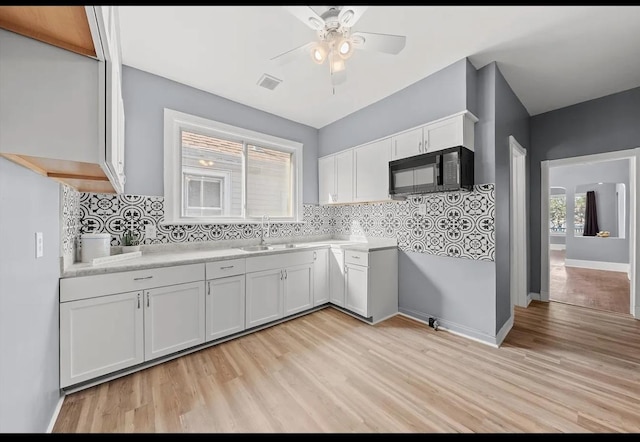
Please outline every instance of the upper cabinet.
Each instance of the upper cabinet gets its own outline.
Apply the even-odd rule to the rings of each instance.
[[[10,31],[0,30],[0,151],[1,155],[32,170],[82,191],[113,193],[121,193],[124,189],[124,109],[121,91],[121,64],[117,9],[113,6],[2,6],[0,10],[0,27]]]
[[[474,125],[479,119],[469,112],[465,111],[460,113],[429,123],[421,127],[402,132],[392,136],[392,159],[394,160],[462,145],[473,151],[474,149]]]
[[[354,165],[355,175],[354,196],[353,200],[357,202],[372,201],[376,201],[389,199],[388,184],[388,176],[389,170],[388,163],[391,159],[391,138],[382,140],[359,147],[354,150]]]
[[[319,203],[322,204],[351,202],[353,199],[353,152],[350,150],[325,157],[319,159],[318,163],[319,171]]]

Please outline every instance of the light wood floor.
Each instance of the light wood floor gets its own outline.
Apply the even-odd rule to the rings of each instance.
[[[53,432],[640,432],[640,322],[628,316],[557,303],[534,302],[526,309],[516,308],[515,324],[501,348],[495,348],[398,316],[372,327],[332,308],[329,308],[67,396]]]
[[[570,267],[565,267],[565,250],[550,250],[550,290],[549,295],[551,300],[603,310],[630,314],[630,282],[626,272],[619,272]]]

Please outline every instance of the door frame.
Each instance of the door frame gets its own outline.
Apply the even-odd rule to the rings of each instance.
[[[527,210],[526,205],[527,199],[526,176],[526,151],[513,136],[509,136],[510,169],[510,285],[512,314],[514,306],[527,307],[531,299],[528,293],[527,268],[527,237],[528,233],[527,224]]]
[[[637,178],[637,174],[640,169],[640,147],[624,150],[551,160],[541,161],[541,178],[540,182],[541,208],[541,232],[540,301],[549,302],[550,271],[549,242],[549,230],[543,226],[548,225],[549,213],[549,168],[558,166],[577,165],[624,159],[628,159],[630,163],[630,203],[629,210],[630,214],[629,225],[630,259],[630,314],[640,320],[640,288],[636,282],[636,277],[640,272],[640,260],[636,259],[636,251],[640,249],[640,235],[637,235],[637,222],[640,218],[640,182]]]

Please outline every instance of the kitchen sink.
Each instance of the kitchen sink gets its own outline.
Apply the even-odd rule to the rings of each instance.
[[[299,247],[299,245],[297,244],[275,244],[269,247],[275,249],[294,248]]]
[[[239,249],[246,251],[258,251],[269,250],[273,248],[271,246],[261,245],[257,245],[253,246],[242,247]]]

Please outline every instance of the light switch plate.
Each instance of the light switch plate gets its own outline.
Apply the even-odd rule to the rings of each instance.
[[[418,205],[418,214],[421,215],[426,215],[426,204],[423,203]]]
[[[39,258],[43,256],[43,233],[41,232],[36,232],[36,258]]]
[[[151,224],[146,224],[145,227],[145,238],[148,239],[156,239],[157,235],[157,230],[155,225]]]

